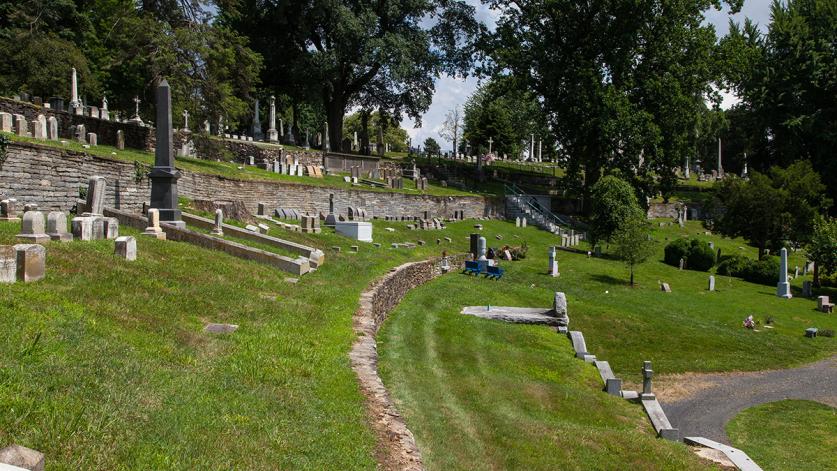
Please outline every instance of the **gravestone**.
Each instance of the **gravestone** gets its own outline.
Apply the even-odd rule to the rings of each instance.
[[[58,140],[59,138],[58,120],[54,116],[50,116],[47,120],[46,133],[47,131],[47,139],[54,140]]]
[[[790,285],[788,281],[787,267],[787,249],[783,247],[780,251],[780,257],[779,280],[776,293],[777,297],[788,299],[792,298],[792,295]]]
[[[43,213],[39,211],[29,211],[24,214],[21,226],[21,233],[16,236],[18,239],[31,244],[39,244],[47,242],[51,239],[46,233]]]
[[[679,261],[679,270],[683,271],[685,264],[685,259],[683,258],[682,257]]]
[[[0,245],[0,283],[15,283],[17,276],[16,264],[17,254],[15,247],[10,245]]]
[[[812,282],[809,280],[805,280],[807,281],[803,281],[802,288],[803,297],[807,298],[811,298],[812,296]]]
[[[103,217],[92,217],[92,236],[93,240],[105,240],[105,222]]]
[[[522,228],[526,228],[527,226],[527,218],[525,217],[524,216],[521,220],[521,226]]]
[[[43,279],[45,275],[45,268],[46,250],[42,245],[36,244],[18,244],[14,246],[16,253],[16,275],[17,281],[32,282]]]
[[[168,82],[164,79],[156,89],[156,105],[157,110],[156,131],[155,165],[148,175],[151,182],[151,207],[159,210],[159,220],[183,228],[185,224],[181,219],[181,212],[178,206],[178,196],[177,181],[180,177],[180,173],[175,167],[173,148],[173,135],[171,105],[171,94]]]
[[[555,292],[554,295],[552,314],[559,319],[559,326],[567,327],[569,322],[568,311],[568,306],[565,293],[561,292]]]
[[[74,130],[73,137],[79,142],[86,145],[86,127],[82,124],[78,124],[80,125],[75,125]]]
[[[26,120],[25,116],[21,115],[15,115],[15,134],[22,137],[27,137],[29,136],[27,120]]]
[[[13,199],[8,199],[0,201],[0,220],[5,221],[19,221],[18,211],[17,200]]]
[[[98,146],[97,135],[96,133],[87,133],[87,141],[90,146]]]
[[[661,291],[668,293],[671,293],[672,291],[669,284],[667,283],[661,283]]]
[[[159,210],[156,208],[149,208],[147,217],[148,221],[148,225],[145,230],[142,234],[145,235],[157,238],[159,240],[166,240],[166,234],[162,230],[160,226],[160,219]]]
[[[708,286],[708,290],[711,291],[715,291],[715,277],[710,275],[709,277]]]
[[[479,241],[480,235],[473,233],[469,235],[470,245],[470,253],[472,254],[472,258],[476,260],[479,255]]]
[[[4,112],[0,112],[0,131],[9,133],[13,132],[13,118],[11,114]]]
[[[76,240],[87,241],[93,240],[93,222],[96,217],[76,217],[71,220],[71,228],[73,236]]]
[[[478,247],[478,260],[482,261],[487,260],[486,255],[486,241],[485,237],[481,237],[479,238]]]
[[[648,400],[655,399],[655,395],[652,390],[652,381],[653,371],[651,368],[651,361],[644,361],[642,370],[643,382],[643,390],[641,396],[640,396],[642,400]]]
[[[122,130],[117,130],[116,139],[116,148],[120,150],[124,150],[125,146],[125,142],[124,131]]]
[[[104,238],[108,240],[116,240],[119,236],[119,219],[112,217],[106,218],[101,218],[104,224]]]
[[[88,186],[86,198],[86,212],[82,213],[82,216],[89,217],[101,217],[103,213],[104,200],[106,183],[105,177],[97,176],[93,176],[88,181]]]
[[[260,203],[257,203],[257,215],[260,216],[265,216],[267,215],[266,204],[262,202],[258,202]]]
[[[520,217],[516,217],[515,222],[516,227],[521,227],[521,219]]]
[[[44,124],[39,120],[32,120],[32,137],[36,139],[42,140],[46,140],[46,128]]]
[[[50,212],[47,216],[47,222],[46,231],[51,240],[65,242],[73,240],[73,235],[67,231],[67,221],[66,214],[62,212]]]
[[[556,247],[553,246],[549,248],[549,272],[550,276],[555,277],[559,277],[558,267],[558,263],[556,255]]]
[[[115,254],[120,257],[128,261],[135,261],[137,257],[137,249],[136,238],[129,236],[123,236],[115,239]]]
[[[223,210],[219,208],[215,210],[215,216],[213,228],[211,234],[219,236],[224,236],[223,229]]]

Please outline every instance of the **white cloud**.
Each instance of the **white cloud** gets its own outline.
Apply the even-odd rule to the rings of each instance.
[[[450,150],[452,145],[443,140],[439,135],[446,113],[457,105],[461,107],[478,85],[478,81],[472,77],[465,79],[444,76],[437,80],[432,104],[427,113],[423,116],[421,128],[416,128],[410,119],[403,120],[401,126],[406,129],[412,140],[414,146],[421,145],[427,137],[432,137],[437,140],[444,150]],[[713,24],[719,37],[725,35],[728,31],[728,23],[730,18],[739,23],[743,23],[745,17],[749,17],[758,24],[761,30],[765,32],[770,21],[770,7],[772,0],[746,0],[740,13],[730,16],[726,7],[720,11],[712,9],[706,12],[705,17],[707,23]],[[476,18],[493,30],[500,13],[490,9],[478,0],[467,0],[476,7]],[[722,108],[727,109],[739,101],[735,95],[721,91],[723,97]]]

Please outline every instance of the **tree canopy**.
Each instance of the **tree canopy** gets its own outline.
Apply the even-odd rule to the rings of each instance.
[[[615,175],[609,175],[600,179],[591,190],[592,206],[590,220],[590,229],[589,233],[592,245],[594,246],[602,242],[610,242],[619,229],[631,219],[644,219],[644,214],[637,200],[634,190],[629,183]]]

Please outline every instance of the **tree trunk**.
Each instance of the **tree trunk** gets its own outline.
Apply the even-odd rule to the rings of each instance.
[[[346,105],[345,101],[341,98],[332,98],[326,103],[327,119],[329,130],[329,143],[332,151],[343,152],[342,144],[343,138],[343,122]]]
[[[630,286],[633,287],[634,287],[634,273],[633,266],[631,266],[630,269]]]
[[[369,148],[369,112],[363,108],[360,112],[361,123],[360,142],[360,147],[359,152],[364,155],[370,155]]]
[[[816,262],[814,262],[813,279],[813,286],[818,288],[820,287],[819,272],[819,264]]]

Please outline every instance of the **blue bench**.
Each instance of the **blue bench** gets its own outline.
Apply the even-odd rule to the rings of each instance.
[[[469,275],[473,274],[477,276],[482,272],[481,265],[479,261],[465,261],[465,268],[463,273]]]
[[[485,274],[486,278],[490,278],[498,280],[502,277],[504,273],[504,269],[498,266],[488,266]]]

